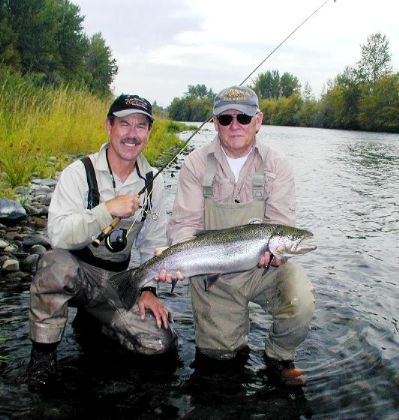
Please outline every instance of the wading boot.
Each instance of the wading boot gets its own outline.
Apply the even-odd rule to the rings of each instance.
[[[37,390],[47,386],[54,382],[57,366],[56,345],[50,344],[41,344],[37,345],[34,344],[32,348],[30,361],[27,367],[26,376],[28,385],[31,390]]]
[[[280,361],[269,357],[265,355],[266,368],[266,372],[269,379],[272,382],[279,385],[294,386],[302,386],[306,384],[306,379],[301,369],[295,367],[294,362],[290,360],[284,360]]]

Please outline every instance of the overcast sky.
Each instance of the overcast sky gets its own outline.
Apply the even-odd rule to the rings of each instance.
[[[89,36],[100,31],[116,59],[119,69],[113,85],[114,94],[127,93],[138,94],[167,107],[174,97],[181,97],[187,90],[188,85],[204,84],[216,93],[225,87],[235,84],[240,84],[263,59],[310,14],[323,4],[325,0],[140,0],[71,0],[81,8],[84,19],[84,30]],[[316,96],[320,94],[327,81],[343,71],[347,65],[352,66],[360,59],[361,45],[366,43],[369,35],[379,32],[388,37],[394,70],[399,72],[399,0],[330,0],[312,17],[260,67],[253,77],[268,70],[277,70],[281,73],[288,72],[296,76],[302,85],[308,82]]]

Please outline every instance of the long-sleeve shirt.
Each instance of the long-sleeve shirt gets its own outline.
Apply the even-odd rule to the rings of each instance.
[[[258,169],[264,166],[266,175],[265,192],[266,201],[264,219],[265,223],[278,223],[290,225],[295,225],[296,202],[293,170],[288,160],[272,149],[264,144],[260,145],[260,140],[256,140],[255,145],[242,168],[237,183],[233,173],[230,168],[217,136],[212,142],[190,153],[181,168],[178,181],[177,191],[172,214],[168,227],[168,238],[170,243],[174,244],[192,238],[195,233],[204,229],[204,210],[203,179],[206,169],[208,154],[213,154],[217,162],[216,172],[213,187],[213,198],[220,203],[232,203],[236,200],[242,203],[253,201],[252,186],[252,179]]]
[[[106,158],[107,143],[101,147],[99,152],[90,156],[95,170],[100,196],[100,204],[91,209],[87,209],[88,187],[85,168],[80,160],[74,162],[61,173],[49,207],[48,222],[48,233],[51,244],[54,248],[61,248],[71,250],[83,248],[96,238],[102,229],[111,223],[113,217],[106,208],[105,201],[119,195],[130,194],[136,194],[144,187],[144,180],[138,176],[137,171],[133,171],[123,183],[114,173],[116,186],[114,190]],[[152,216],[148,215],[136,240],[136,247],[139,251],[141,263],[152,257],[156,247],[162,247],[166,245],[166,225],[167,221],[164,203],[164,186],[161,174],[154,180],[152,196],[152,213],[157,215],[156,221]],[[153,169],[141,154],[136,161],[142,175]]]

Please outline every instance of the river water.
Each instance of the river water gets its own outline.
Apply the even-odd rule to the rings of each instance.
[[[260,133],[262,139],[285,154],[293,163],[296,177],[298,208],[298,226],[309,228],[314,233],[318,246],[316,251],[296,258],[306,269],[317,293],[317,306],[309,336],[298,350],[296,363],[306,374],[309,383],[301,390],[279,389],[268,383],[262,356],[264,339],[271,322],[256,306],[251,307],[250,355],[243,363],[208,366],[195,365],[195,347],[191,307],[187,283],[180,285],[176,296],[168,296],[165,286],[161,286],[161,296],[172,310],[179,339],[178,357],[145,360],[130,355],[106,341],[93,343],[81,342],[69,324],[58,353],[61,384],[45,394],[33,394],[17,380],[24,371],[29,358],[30,345],[27,326],[28,285],[10,286],[0,293],[1,336],[8,340],[0,342],[0,355],[9,357],[1,363],[0,404],[0,419],[23,418],[62,419],[86,417],[100,419],[288,419],[304,418],[325,419],[399,419],[399,293],[398,282],[399,260],[399,135],[317,129],[263,126]],[[168,207],[170,213],[176,186],[175,182],[183,157],[165,173]],[[193,148],[212,140],[215,132],[209,123],[192,141]]]

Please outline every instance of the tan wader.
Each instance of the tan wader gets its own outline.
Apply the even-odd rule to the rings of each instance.
[[[30,326],[30,336],[33,341],[40,343],[55,343],[61,340],[68,318],[68,306],[81,308],[103,323],[102,331],[106,334],[117,340],[125,347],[130,350],[145,354],[158,354],[166,352],[176,346],[177,337],[171,326],[167,330],[157,327],[155,319],[151,313],[147,312],[144,322],[139,316],[137,303],[131,310],[127,311],[123,308],[119,298],[112,287],[108,283],[109,278],[116,273],[92,265],[85,262],[69,251],[60,249],[56,249],[46,253],[40,260],[38,270],[31,286],[31,304],[29,312]],[[137,228],[129,239],[128,250],[140,227],[139,223]],[[100,248],[96,256],[104,254],[105,250]]]
[[[273,322],[265,347],[266,354],[270,357],[279,360],[293,360],[296,348],[303,342],[307,335],[314,310],[314,295],[312,286],[302,268],[296,264],[288,262],[279,267],[271,267],[264,275],[264,269],[256,268],[247,272],[222,275],[211,287],[207,288],[204,282],[196,280],[191,281],[191,292],[196,331],[196,344],[199,352],[211,357],[222,359],[234,357],[239,350],[247,346],[249,329],[249,301],[259,305],[272,316]],[[263,170],[255,175],[253,182],[253,201],[245,204],[241,203],[224,204],[218,203],[213,199],[212,184],[215,171],[215,164],[212,156],[208,156],[208,168],[203,183],[205,203],[205,229],[220,229],[248,223],[253,218],[263,219],[265,208],[265,178]]]

